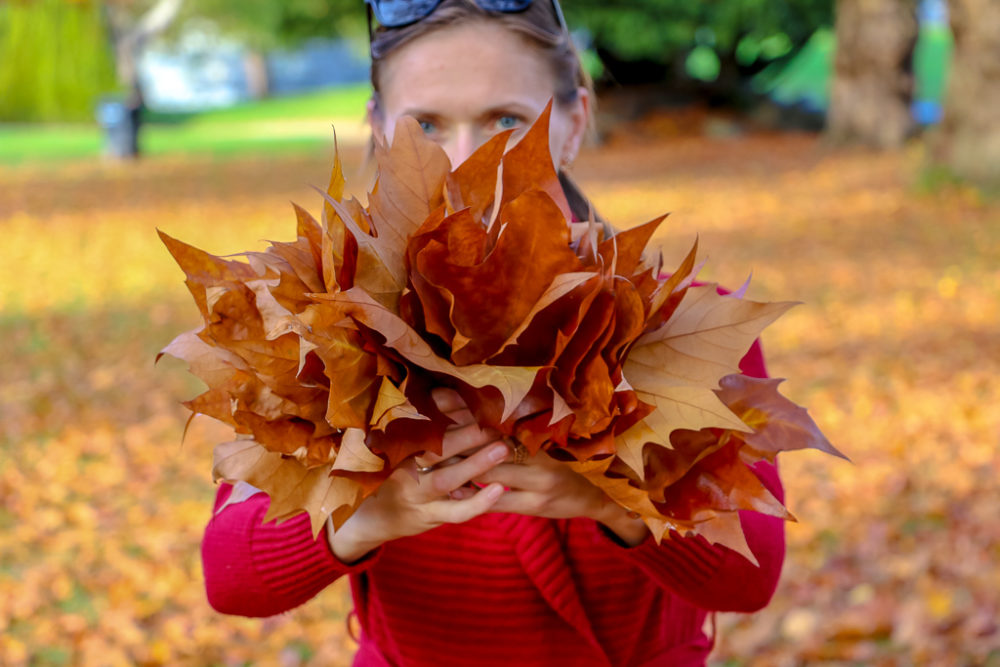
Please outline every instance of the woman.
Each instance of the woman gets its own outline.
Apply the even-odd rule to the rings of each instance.
[[[202,548],[209,602],[221,612],[253,616],[270,616],[304,603],[341,576],[349,576],[362,633],[355,665],[521,664],[526,665],[703,665],[712,645],[702,628],[712,610],[754,611],[767,604],[776,585],[784,553],[783,521],[751,512],[740,517],[759,568],[731,550],[674,533],[657,546],[644,526],[583,478],[542,455],[514,462],[512,449],[493,432],[479,428],[455,394],[440,390],[434,397],[457,424],[446,434],[443,456],[426,455],[416,462],[420,474],[399,470],[339,529],[314,542],[305,514],[280,525],[260,523],[269,501],[262,493],[226,506],[232,488],[222,485]],[[551,0],[477,0],[493,11],[464,0],[425,3],[369,0],[380,25],[372,39],[374,97],[368,109],[374,134],[390,137],[400,117],[413,115],[456,165],[494,133],[515,127],[515,140],[554,98],[550,145],[554,162],[564,167],[575,157],[588,123],[590,94],[557,5]],[[763,360],[756,345],[740,366],[749,375],[764,376]],[[763,463],[755,472],[779,499],[782,491],[774,468]],[[566,182],[571,197],[586,215],[586,204]]]

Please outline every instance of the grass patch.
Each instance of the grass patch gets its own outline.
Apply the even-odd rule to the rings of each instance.
[[[370,85],[364,83],[331,88],[294,95],[276,97],[220,109],[197,112],[149,112],[145,117],[150,123],[173,124],[195,121],[206,123],[253,122],[331,117],[344,118],[359,118],[364,114],[366,105],[371,93]]]
[[[287,153],[304,152],[329,144],[331,139],[330,124],[346,124],[357,126],[363,119],[370,89],[366,83],[258,101],[228,108],[195,113],[148,113],[140,139],[141,152],[149,156],[180,154],[207,154],[225,157],[253,153]],[[97,158],[104,150],[104,132],[95,124],[63,125],[23,124],[0,124],[0,164],[15,165],[34,162],[45,162]]]
[[[27,161],[40,161],[56,159],[70,159],[97,156],[101,153],[103,140],[100,128],[83,125],[54,125],[0,124],[0,163],[15,164]]]
[[[980,184],[967,180],[957,173],[947,165],[943,164],[927,163],[917,171],[914,183],[914,188],[917,193],[923,195],[941,195],[948,190],[964,190],[973,192],[985,201],[994,202],[1000,201],[1000,186],[987,184],[987,185]]]

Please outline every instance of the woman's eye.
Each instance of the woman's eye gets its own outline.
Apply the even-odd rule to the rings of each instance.
[[[421,128],[425,134],[431,134],[435,132],[436,128],[433,122],[426,120],[420,120],[419,124]]]
[[[497,128],[500,130],[506,130],[515,128],[519,126],[521,120],[516,116],[506,115],[498,118],[496,122]]]

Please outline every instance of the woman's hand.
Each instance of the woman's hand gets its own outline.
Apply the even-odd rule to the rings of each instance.
[[[439,408],[455,422],[446,432],[441,456],[426,453],[417,458],[416,466],[432,468],[429,472],[418,473],[412,468],[398,469],[381,485],[377,492],[365,500],[348,520],[335,532],[329,522],[327,533],[334,555],[344,563],[354,562],[385,542],[402,537],[419,534],[445,523],[462,523],[487,512],[506,512],[556,519],[586,517],[603,524],[628,545],[637,545],[646,537],[647,529],[641,520],[630,517],[627,511],[609,499],[604,492],[564,465],[541,453],[520,464],[503,463],[511,454],[509,446],[501,441],[497,432],[480,428],[458,395],[448,390],[435,390],[434,396]]]
[[[599,522],[615,533],[627,545],[634,546],[642,542],[648,531],[641,519],[630,517],[628,511],[614,502],[601,490],[563,464],[541,452],[520,464],[506,463],[494,467],[473,480],[480,484],[501,484],[508,489],[490,508],[490,512],[507,512],[556,519],[587,517]],[[453,497],[473,497],[469,489],[460,489]]]
[[[446,464],[424,473],[417,473],[413,467],[396,469],[373,495],[364,500],[351,517],[337,531],[328,521],[327,534],[334,555],[344,563],[354,562],[373,549],[390,540],[422,533],[444,523],[461,523],[489,511],[504,492],[502,484],[489,484],[480,489],[464,489],[472,479],[483,475],[502,462],[510,453],[508,446],[498,439],[499,433],[479,428],[456,393],[436,390],[434,396],[439,408],[457,423],[447,429],[444,439],[442,457],[426,453],[416,465],[427,466],[442,462]]]

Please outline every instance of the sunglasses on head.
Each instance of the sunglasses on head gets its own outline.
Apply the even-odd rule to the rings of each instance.
[[[437,8],[442,0],[365,0],[369,10],[369,26],[372,14],[381,25],[387,28],[398,28],[415,23],[428,16]],[[505,13],[516,13],[524,11],[532,4],[533,0],[474,0],[476,5],[486,11]],[[561,29],[567,30],[566,23],[558,0],[551,0]]]

